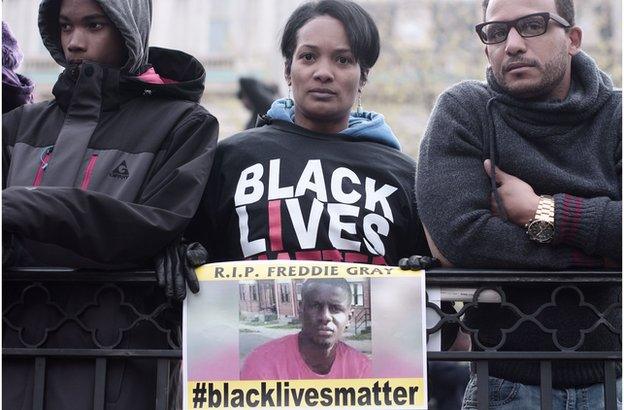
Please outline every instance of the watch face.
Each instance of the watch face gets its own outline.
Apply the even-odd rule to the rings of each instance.
[[[533,221],[528,228],[528,233],[531,239],[541,243],[545,243],[551,241],[554,235],[554,225],[546,221]]]

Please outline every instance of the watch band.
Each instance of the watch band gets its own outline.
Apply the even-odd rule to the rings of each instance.
[[[547,195],[542,195],[539,200],[538,205],[533,221],[537,220],[544,221],[554,224],[555,210],[555,206],[554,197]]]
[[[539,243],[549,243],[554,239],[555,217],[555,204],[553,196],[541,195],[539,200],[537,209],[534,216],[525,226],[527,230],[526,232],[530,239]]]

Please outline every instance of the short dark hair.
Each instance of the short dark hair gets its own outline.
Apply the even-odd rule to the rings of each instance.
[[[371,16],[360,6],[352,1],[342,0],[323,0],[307,2],[301,5],[290,16],[285,26],[281,41],[281,52],[286,61],[287,72],[290,72],[293,56],[297,43],[297,36],[299,29],[309,21],[318,16],[327,15],[336,19],[342,23],[345,29],[353,55],[360,66],[363,80],[366,80],[366,71],[376,63],[380,50],[380,40],[377,27]]]
[[[350,307],[352,303],[352,293],[351,288],[349,283],[346,279],[342,278],[322,278],[318,279],[308,279],[304,281],[301,290],[301,302],[303,303],[305,299],[305,295],[307,294],[311,287],[315,285],[324,284],[334,287],[342,288],[346,292],[348,296],[348,306]]]
[[[571,26],[575,26],[575,15],[574,0],[554,0],[555,2],[557,14],[564,18]],[[484,20],[485,22],[485,16],[487,8],[489,4],[489,0],[483,0],[482,6],[483,10]]]

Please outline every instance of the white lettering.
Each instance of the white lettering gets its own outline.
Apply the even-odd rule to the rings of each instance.
[[[342,231],[352,234],[356,234],[356,225],[352,222],[347,223],[341,221],[341,216],[346,216],[357,217],[359,213],[359,208],[353,205],[337,204],[327,204],[327,210],[330,217],[328,236],[334,248],[342,250],[349,250],[360,251],[360,242],[349,240],[342,237]]]
[[[340,167],[335,170],[332,174],[331,181],[331,187],[332,197],[339,202],[347,204],[352,204],[356,202],[361,198],[361,194],[352,189],[350,193],[343,192],[342,185],[343,179],[348,179],[355,184],[360,184],[360,180],[354,172],[348,168]]]
[[[289,199],[285,201],[288,209],[295,233],[299,242],[301,249],[313,249],[316,245],[318,229],[323,211],[323,203],[316,199],[313,199],[307,226],[304,221],[299,201],[298,199]]]
[[[303,196],[308,189],[316,193],[316,198],[323,202],[327,202],[327,195],[325,186],[325,182],[322,170],[321,161],[317,159],[313,160],[309,160],[306,165],[297,184],[295,192],[295,197]]]
[[[365,237],[364,242],[365,245],[370,252],[375,255],[385,256],[385,246],[379,234],[381,234],[387,237],[389,233],[390,226],[387,220],[381,216],[376,214],[367,214],[363,220],[363,228]],[[373,227],[377,228],[376,232]]]
[[[247,211],[246,206],[236,207],[236,210],[239,220],[240,243],[244,257],[248,257],[266,251],[266,243],[264,239],[259,239],[249,242],[249,236],[248,215]]]
[[[367,177],[365,183],[365,191],[366,195],[365,208],[375,213],[376,204],[379,202],[381,204],[384,217],[393,222],[393,216],[391,208],[387,200],[387,198],[395,192],[398,188],[385,184],[379,190],[375,191],[376,180]]]
[[[264,169],[260,162],[249,167],[242,171],[237,185],[234,200],[235,206],[247,205],[259,201],[264,192],[264,186],[260,179],[262,178]],[[251,188],[251,192],[247,193],[246,192],[248,188]]]
[[[268,197],[268,201],[276,199],[292,198],[294,189],[293,186],[279,187],[280,173],[280,159],[274,159],[270,160],[269,167],[269,178]]]

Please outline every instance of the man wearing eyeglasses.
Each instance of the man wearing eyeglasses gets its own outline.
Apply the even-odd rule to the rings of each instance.
[[[621,155],[622,110],[620,90],[614,90],[612,81],[581,48],[582,30],[575,25],[573,0],[485,0],[483,5],[484,22],[475,26],[489,63],[486,82],[464,81],[444,92],[438,99],[422,142],[417,176],[417,196],[421,218],[427,230],[434,255],[450,266],[481,268],[566,269],[620,267],[622,254]],[[621,332],[621,307],[617,306],[620,290],[612,286],[582,286],[553,293],[553,286],[544,285],[537,288],[505,289],[506,300],[528,315],[550,302],[555,304],[534,316],[544,329],[527,319],[510,331],[518,317],[498,305],[466,312],[467,324],[480,330],[472,345],[475,351],[498,345],[500,351],[549,351],[569,348],[593,351],[620,350],[617,332]],[[498,409],[531,409],[540,407],[540,362],[518,361],[494,361],[489,365],[489,405]],[[553,408],[604,408],[604,364],[600,362],[552,362]],[[474,375],[465,394],[463,408],[477,408]],[[596,307],[609,323],[589,330],[599,317],[579,306],[584,301]],[[504,341],[498,329],[507,329]],[[618,363],[617,377],[621,377],[621,368]],[[618,379],[618,398],[622,382]]]

